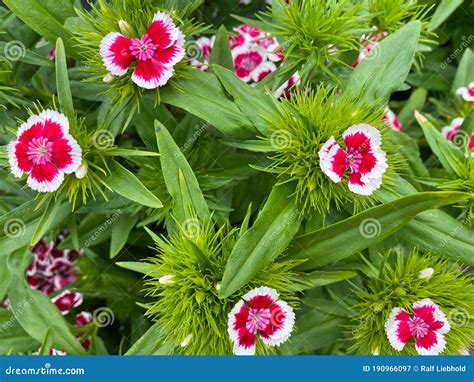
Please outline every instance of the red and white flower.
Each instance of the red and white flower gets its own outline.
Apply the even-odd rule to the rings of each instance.
[[[54,303],[63,315],[67,315],[71,309],[79,306],[83,303],[83,298],[82,294],[69,290],[65,290],[60,294],[52,298],[52,302]]]
[[[320,166],[322,170],[333,182],[337,183],[341,182],[345,173],[349,170],[349,189],[356,194],[365,195],[370,195],[381,186],[383,175],[388,167],[386,159],[386,153],[382,150],[381,145],[382,141],[380,133],[375,127],[365,124],[359,124],[350,127],[343,133],[343,137],[346,148],[342,149],[333,136],[325,143],[319,152],[320,162]]]
[[[117,32],[111,32],[102,39],[100,50],[104,65],[112,75],[121,76],[127,73],[132,63],[137,62],[132,75],[132,81],[140,87],[147,89],[154,89],[165,85],[173,75],[175,65],[185,57],[184,42],[184,35],[167,13],[159,12],[154,15],[153,21],[144,35],[139,38],[129,38]]]
[[[42,291],[46,295],[63,289],[67,287],[71,284],[76,281],[79,270],[76,266],[76,261],[78,257],[82,255],[82,251],[70,250],[58,250],[57,245],[64,239],[64,235],[60,235],[56,241],[52,241],[48,243],[43,239],[38,242],[32,250],[33,255],[33,259],[26,272],[27,279],[29,286],[33,289]]]
[[[201,37],[195,41],[197,47],[189,47],[187,50],[188,57],[192,65],[203,71],[207,71],[212,49],[215,41],[215,36],[209,37]]]
[[[92,321],[92,314],[88,312],[84,311],[79,313],[77,313],[75,319],[77,328],[78,327],[82,327],[86,325],[90,322]]]
[[[465,101],[472,102],[474,101],[474,82],[471,82],[468,87],[462,87],[457,90],[456,93],[462,96],[462,97]]]
[[[241,300],[237,303],[229,314],[228,331],[231,340],[234,344],[234,353],[237,355],[255,355],[256,347],[257,336],[268,346],[278,346],[288,340],[294,327],[295,317],[293,310],[286,302],[279,300],[279,294],[274,289],[266,287],[259,287],[249,292],[243,296]]]
[[[65,174],[71,174],[79,167],[82,157],[82,151],[76,140],[69,133],[69,122],[65,115],[51,110],[46,110],[37,115],[31,116],[18,130],[17,139],[8,144],[8,156],[12,174],[17,177],[28,174],[27,184],[31,189],[41,192],[52,192],[57,190],[63,182]]]
[[[232,50],[234,69],[236,76],[242,80],[246,82],[250,81],[254,73],[262,63],[264,63],[266,57],[265,52],[262,48],[256,45],[243,45]]]
[[[273,92],[273,94],[275,98],[279,98],[283,97],[288,99],[291,98],[291,91],[292,91],[294,87],[299,85],[301,81],[300,80],[299,72],[296,72],[295,74],[291,76],[289,80],[285,82],[282,86]]]
[[[274,63],[272,62],[264,62],[252,72],[252,79],[255,83],[255,84],[261,81],[276,70],[277,69]]]
[[[396,131],[401,132],[403,131],[403,126],[397,115],[388,107],[386,107],[385,112],[385,116],[384,114],[383,120],[388,123],[388,124],[392,129]]]
[[[409,343],[411,339],[415,339],[415,345],[417,352],[421,355],[438,355],[444,351],[446,344],[444,335],[450,331],[450,325],[446,317],[436,304],[429,299],[425,299],[417,302],[413,305],[413,317],[406,310],[397,307],[393,309],[385,325],[387,337],[390,343],[395,350],[400,351]]]
[[[453,142],[459,132],[464,121],[464,118],[460,117],[459,117],[452,120],[450,125],[443,127],[441,131],[443,137]]]

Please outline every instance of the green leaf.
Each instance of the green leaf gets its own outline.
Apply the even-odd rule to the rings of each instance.
[[[49,329],[47,331],[38,355],[43,356],[48,356],[52,347],[52,335],[51,328],[47,328]]]
[[[417,214],[430,209],[436,208],[474,198],[474,195],[458,192],[425,192],[406,196],[382,205],[371,208],[352,217],[314,232],[297,237],[293,242],[289,252],[292,259],[308,260],[300,267],[304,269],[311,269],[339,261],[372,245],[396,232],[412,220]]]
[[[357,276],[357,273],[352,271],[314,271],[307,274],[299,274],[295,277],[294,281],[294,285],[296,289],[300,291],[319,287],[327,285],[349,279]]]
[[[237,78],[233,72],[227,69],[217,65],[214,65],[214,71],[220,81],[226,90],[233,98],[242,113],[253,122],[257,129],[264,135],[269,135],[268,122],[266,117],[279,112],[275,105],[275,100],[273,96],[268,94],[262,89],[254,88]]]
[[[164,334],[162,328],[156,322],[140,339],[136,341],[134,345],[129,349],[125,355],[152,355],[156,354],[163,344]]]
[[[33,246],[41,240],[46,233],[50,230],[53,225],[58,225],[62,223],[66,218],[70,216],[71,212],[70,206],[66,203],[61,204],[53,198],[50,198],[47,206],[44,211],[42,216],[39,221],[37,225],[34,233],[31,237],[30,246]]]
[[[406,102],[404,106],[398,114],[398,116],[405,127],[412,125],[415,121],[414,112],[417,110],[422,110],[426,102],[427,94],[427,89],[420,87],[413,91],[409,98]]]
[[[163,206],[160,200],[143,185],[134,174],[115,161],[109,161],[109,167],[112,174],[105,179],[106,184],[116,193],[130,200],[148,207],[155,208],[162,208]]]
[[[412,65],[417,47],[420,34],[421,25],[420,21],[412,21],[399,30],[385,38],[377,45],[376,52],[374,52],[375,58],[371,60],[363,60],[357,67],[350,78],[346,91],[362,99],[367,102],[386,102],[392,93],[400,89],[407,77]]]
[[[137,149],[131,149],[113,148],[115,149],[100,150],[98,153],[103,156],[108,156],[133,157],[154,157],[159,156],[159,153]]]
[[[442,23],[446,21],[449,17],[463,2],[463,0],[441,0],[441,1],[433,15],[428,26],[427,31],[431,32],[435,31]]]
[[[214,74],[204,72],[197,70],[193,70],[191,74],[185,79],[178,80],[178,87],[174,87],[168,86],[160,91],[161,102],[163,102],[185,110],[211,124],[224,135],[231,138],[245,139],[254,137],[255,133],[251,121],[246,118],[235,104],[227,96],[223,88],[217,79]]]
[[[293,191],[290,187],[283,185],[274,188],[253,226],[238,240],[233,249],[226,265],[219,295],[223,298],[228,297],[244,285],[256,274],[261,271],[284,251],[298,230],[302,219],[302,214]]]
[[[230,70],[233,71],[233,62],[231,50],[230,46],[229,35],[224,25],[221,25],[218,30],[214,44],[212,50],[209,63],[212,69],[212,64],[217,64]]]
[[[58,37],[61,37],[65,43],[67,51],[76,59],[80,59],[79,54],[73,48],[73,33],[64,26],[65,22],[67,18],[76,16],[74,8],[69,0],[5,0],[4,3],[8,8],[33,30],[53,44],[55,44]]]
[[[45,338],[48,331],[51,327],[52,337],[52,343],[55,348],[62,349],[72,355],[84,355],[85,352],[83,348],[69,329],[65,319],[55,305],[51,302],[50,298],[38,291],[33,290],[29,288],[22,277],[16,276],[13,279],[9,289],[8,294],[14,315],[25,331],[38,342],[42,343]]]
[[[24,353],[31,351],[36,351],[41,346],[41,342],[36,341],[31,337],[26,332],[21,326],[13,315],[13,313],[0,307],[0,355]]]
[[[462,164],[466,160],[461,150],[452,142],[444,138],[440,132],[422,115],[416,111],[415,116],[421,126],[426,139],[431,149],[438,159],[446,171],[455,177],[463,177],[464,173]]]
[[[61,38],[58,38],[56,45],[56,84],[59,102],[60,104],[61,110],[68,118],[71,124],[75,120],[75,116],[73,102],[70,88],[67,68],[65,51],[63,42]]]
[[[117,262],[116,265],[122,268],[146,275],[150,271],[150,267],[149,264],[142,262]]]
[[[474,51],[468,48],[467,48],[464,53],[460,61],[454,80],[452,84],[451,92],[456,95],[456,91],[461,87],[466,87],[470,83],[474,81]]]
[[[138,219],[138,216],[130,216],[123,214],[113,223],[112,227],[111,240],[109,252],[110,258],[113,258],[120,252],[127,242],[128,238]]]
[[[161,165],[166,187],[173,200],[173,208],[174,216],[180,224],[189,219],[190,207],[193,209],[200,221],[205,222],[209,220],[210,214],[209,209],[202,193],[198,182],[184,155],[172,138],[165,126],[158,121],[155,121],[156,137],[161,157]],[[183,197],[189,198],[188,204]]]

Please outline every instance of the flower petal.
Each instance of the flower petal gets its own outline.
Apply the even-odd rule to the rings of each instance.
[[[374,127],[370,125],[366,124],[358,124],[350,127],[343,133],[343,137],[346,145],[346,151],[350,148],[357,150],[360,152],[365,152],[380,147],[382,141],[380,132]]]
[[[408,312],[403,309],[397,307],[392,309],[389,318],[385,324],[385,328],[387,337],[390,343],[394,349],[398,351],[402,351],[405,345],[409,342],[412,337],[412,335],[408,325],[410,318]]]
[[[348,186],[350,191],[357,194],[367,196],[371,195],[378,189],[379,189],[382,183],[382,177],[366,178],[360,173],[351,173]]]
[[[250,305],[253,300],[257,305],[255,306],[250,306],[253,308],[268,308],[270,304],[274,302],[278,299],[279,295],[275,289],[267,287],[262,286],[254,289],[245,294],[242,298],[245,301]],[[265,306],[260,306],[264,301],[270,302]]]
[[[255,354],[256,334],[249,331],[246,324],[249,316],[249,311],[243,300],[240,300],[234,307],[228,316],[228,333],[232,342],[234,342],[234,346],[233,350],[236,355],[251,355]]]
[[[347,156],[345,152],[337,143],[333,136],[323,145],[318,154],[320,159],[320,167],[325,174],[334,182],[336,183],[340,182],[345,172],[348,168],[347,161]]]
[[[69,314],[70,309],[80,306],[83,302],[83,298],[82,294],[69,290],[65,290],[60,294],[52,298],[52,302],[56,305],[63,315]]]
[[[32,162],[28,159],[27,152],[27,145],[17,141],[13,141],[8,144],[7,148],[8,158],[12,174],[19,179],[23,174],[30,172],[33,166]]]
[[[133,73],[132,77],[132,81],[139,86],[146,89],[154,89],[165,85],[173,75],[173,69],[165,66],[160,62],[154,58],[144,61],[138,61],[137,65]]]
[[[135,59],[130,50],[131,40],[117,32],[111,32],[102,39],[100,46],[100,52],[105,67],[112,74],[118,76],[126,74],[131,64]]]
[[[55,191],[59,188],[62,183],[64,179],[64,173],[57,169],[57,168],[53,163],[49,162],[42,165],[35,165],[32,170],[27,180],[27,185],[32,189],[39,192],[51,192]]]
[[[169,47],[165,49],[158,48],[155,52],[154,59],[159,62],[163,65],[169,67],[174,66],[183,59],[185,55],[184,44],[184,36],[180,31],[177,40]]]
[[[288,340],[294,327],[295,319],[295,315],[292,308],[284,301],[277,301],[270,307],[271,313],[271,317],[269,325],[263,330],[260,333],[261,338],[264,343],[269,346],[278,346]]]
[[[177,28],[172,19],[167,13],[159,12],[154,15],[153,21],[148,29],[146,33],[152,40],[154,44],[158,46],[159,49],[165,49],[170,47],[182,34],[179,28]]]
[[[425,336],[421,337],[419,336],[416,338],[415,345],[417,352],[421,355],[438,355],[443,352],[446,346],[446,342],[444,338],[444,335],[439,332],[435,331],[429,331]]]
[[[440,333],[445,334],[450,331],[450,325],[445,315],[435,303],[429,299],[425,299],[415,303],[413,306],[415,316],[422,318],[424,322],[429,323],[431,330],[435,330]]]
[[[70,174],[78,169],[81,163],[82,159],[82,152],[81,148],[75,139],[68,135],[66,138],[58,140],[53,143],[52,152],[52,161],[56,167],[66,174]]]

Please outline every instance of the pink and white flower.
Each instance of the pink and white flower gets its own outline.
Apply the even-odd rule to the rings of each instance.
[[[71,309],[79,306],[83,303],[83,298],[82,294],[69,290],[65,290],[60,294],[52,298],[52,302],[54,303],[63,315],[67,315]]]
[[[8,148],[9,165],[14,176],[21,177],[24,173],[28,175],[27,183],[30,188],[39,192],[52,192],[57,190],[61,185],[64,179],[64,175],[74,173],[79,166],[82,158],[82,151],[76,140],[69,133],[69,122],[65,115],[51,110],[46,110],[37,115],[31,116],[18,130],[16,140],[9,143]]]
[[[388,107],[386,107],[385,112],[383,119],[392,129],[396,131],[401,132],[403,131],[403,126],[397,115]]]
[[[234,353],[237,355],[255,355],[256,347],[257,336],[268,346],[278,346],[288,340],[294,327],[295,317],[293,310],[286,302],[279,300],[279,294],[274,289],[266,287],[259,287],[249,292],[243,296],[241,300],[237,303],[229,314],[228,331],[231,340],[234,344]]]
[[[464,100],[468,102],[473,102],[474,100],[474,82],[471,82],[468,87],[462,87],[457,90],[456,93],[457,94],[461,95]]]
[[[390,343],[395,350],[400,351],[414,338],[417,352],[421,355],[438,355],[444,351],[446,344],[444,335],[450,331],[450,325],[446,317],[436,304],[429,299],[425,299],[417,302],[413,305],[413,317],[406,310],[397,307],[393,309],[385,325],[387,337]]]
[[[443,127],[441,131],[443,137],[453,142],[459,132],[464,121],[464,118],[460,117],[459,117],[452,120],[450,125]]]
[[[264,62],[252,72],[252,80],[256,83],[260,82],[277,69],[274,63],[272,62]]]
[[[154,15],[153,21],[144,35],[139,38],[129,38],[117,32],[111,32],[102,39],[100,50],[104,65],[113,76],[122,76],[127,73],[132,63],[137,62],[132,75],[132,81],[140,87],[147,89],[154,89],[165,85],[173,75],[175,65],[185,57],[184,42],[184,35],[167,13],[159,12]]]
[[[237,77],[246,82],[250,81],[254,73],[258,68],[265,60],[265,51],[256,45],[243,45],[232,50],[233,62],[234,66],[234,70]]]
[[[195,41],[197,50],[193,48],[191,52],[187,52],[191,65],[192,65],[203,71],[207,71],[212,49],[214,45],[215,40],[215,36],[209,37],[201,37]],[[191,51],[191,48],[186,49]]]
[[[345,173],[349,170],[349,190],[357,194],[364,195],[370,195],[381,186],[383,175],[388,167],[386,159],[386,154],[381,147],[382,141],[380,133],[375,127],[365,124],[360,124],[349,127],[343,134],[343,137],[346,148],[342,149],[333,136],[325,143],[319,152],[320,162],[320,166],[322,170],[333,182],[337,183],[341,182]]]

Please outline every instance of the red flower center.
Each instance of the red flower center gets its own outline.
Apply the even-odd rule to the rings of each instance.
[[[131,41],[130,50],[133,56],[142,61],[151,59],[153,57],[157,47],[153,42],[153,40],[146,34],[139,39],[134,37]]]
[[[47,138],[44,137],[34,138],[28,143],[27,152],[27,158],[35,164],[43,165],[51,161],[52,149],[53,143],[48,140]]]

